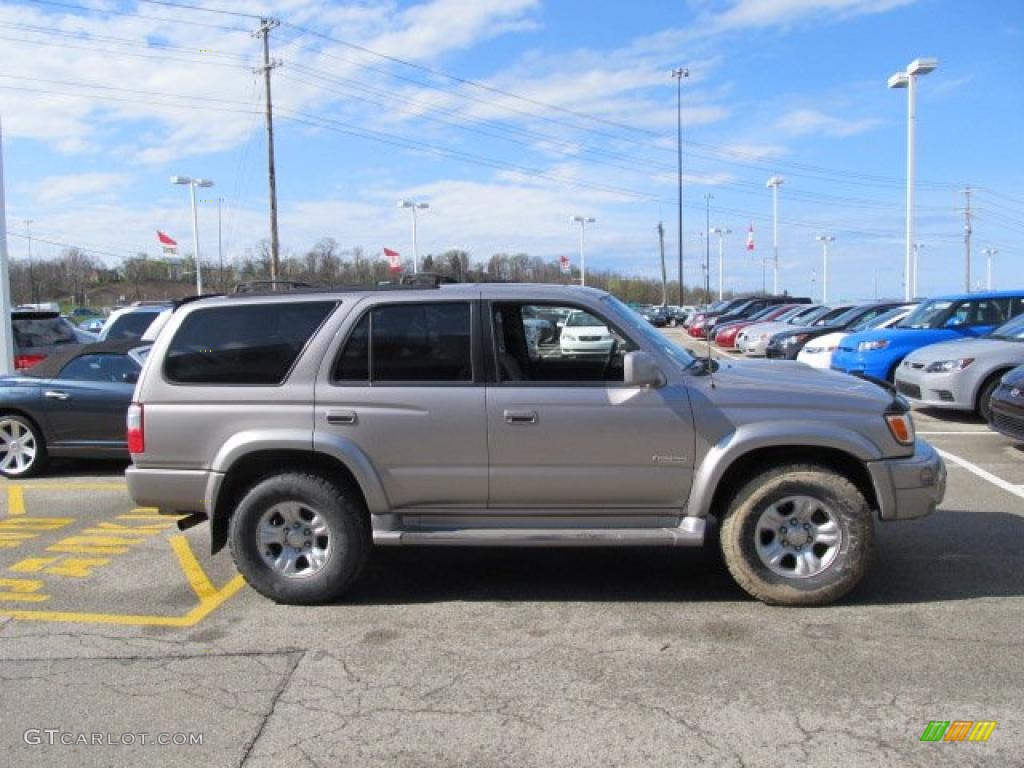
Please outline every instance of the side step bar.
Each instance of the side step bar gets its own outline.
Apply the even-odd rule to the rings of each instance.
[[[701,546],[704,542],[706,522],[704,518],[686,517],[676,528],[554,529],[501,529],[477,528],[380,531],[373,531],[374,544],[382,546],[519,546],[542,547],[647,546]]]

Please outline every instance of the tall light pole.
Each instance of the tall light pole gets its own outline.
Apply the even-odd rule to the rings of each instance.
[[[774,262],[773,271],[773,294],[777,296],[779,289],[779,268],[778,245],[778,188],[785,182],[782,177],[775,175],[766,182],[766,186],[772,190],[773,204],[773,258]]]
[[[684,305],[683,258],[683,218],[682,185],[683,180],[682,171],[682,142],[681,119],[681,88],[682,80],[689,77],[689,70],[685,68],[673,68],[670,75],[677,80],[677,148],[678,170],[678,256],[679,306]]]
[[[913,275],[912,288],[912,295],[916,298],[919,294],[919,261],[920,251],[925,248],[924,244],[919,242],[913,243],[913,260],[912,271]]]
[[[585,257],[585,229],[587,224],[596,223],[596,219],[592,217],[585,217],[577,215],[570,216],[570,223],[578,223],[580,227],[579,238],[579,248],[581,279],[580,286],[586,286]]]
[[[219,289],[222,293],[225,289],[224,280],[224,265],[222,241],[222,204],[225,200],[221,197],[217,197],[218,223],[218,247],[219,269]]]
[[[214,186],[214,182],[206,179],[181,176],[173,176],[170,180],[171,184],[188,185],[190,189],[192,219],[194,246],[194,259],[195,263],[197,296],[203,293],[201,260],[199,242],[197,212],[195,192],[196,187],[208,188]]]
[[[834,235],[818,235],[815,239],[823,244],[823,261],[822,284],[822,293],[823,291],[822,304],[827,303],[828,299],[828,252],[829,244],[835,241]]]
[[[718,288],[718,298],[720,302],[723,299],[724,287],[724,240],[725,235],[732,234],[732,229],[716,227],[710,230],[712,233],[717,234],[719,239]]]
[[[992,257],[998,253],[998,249],[988,248],[983,248],[982,253],[987,257],[987,271],[986,290],[992,291]]]
[[[916,109],[915,104],[915,83],[917,77],[933,71],[939,65],[936,58],[918,58],[911,62],[904,71],[897,72],[888,79],[888,87],[892,89],[906,88],[908,93],[907,145],[906,225],[904,279],[904,299],[910,301],[915,281],[911,273],[912,261],[914,206],[915,138]]]
[[[414,273],[419,273],[418,244],[417,211],[424,210],[429,208],[429,204],[425,202],[418,202],[407,200],[402,200],[397,203],[397,207],[408,209],[412,212],[412,229],[413,245]]]
[[[25,218],[24,223],[26,228],[26,232],[28,253],[28,274],[30,286],[30,303],[37,303],[36,290],[34,274],[31,231],[30,227],[34,220]]]

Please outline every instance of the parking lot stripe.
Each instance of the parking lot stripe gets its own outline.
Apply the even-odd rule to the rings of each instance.
[[[952,462],[1006,491],[1019,497],[1024,499],[1024,490],[1017,486],[960,457],[941,449],[936,449],[940,455]]]
[[[999,436],[999,433],[988,430],[979,430],[975,431],[918,431],[917,434],[927,436],[951,436],[972,435],[995,436]]]
[[[199,564],[185,537],[179,535],[171,538],[170,543],[182,570],[193,590],[201,601],[213,597],[217,591]]]
[[[25,504],[22,486],[13,484],[8,486],[8,515],[25,515]]]

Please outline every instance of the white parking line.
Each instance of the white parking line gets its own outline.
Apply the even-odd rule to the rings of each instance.
[[[998,433],[988,430],[972,430],[968,431],[918,431],[916,434],[930,436],[949,436],[972,435],[998,436]]]
[[[1024,498],[1024,488],[1013,484],[960,457],[940,449],[936,449],[941,456],[969,471],[977,476],[1018,497]]]

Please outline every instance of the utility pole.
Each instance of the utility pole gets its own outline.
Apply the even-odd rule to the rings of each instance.
[[[965,217],[964,231],[965,253],[965,291],[971,292],[971,248],[972,226],[971,194],[972,189],[968,186],[963,190],[966,202],[963,212]]]
[[[32,248],[31,230],[30,228],[34,220],[25,218],[24,222],[26,230],[28,253],[28,272],[30,287],[30,303],[38,303],[34,275]]]
[[[683,233],[682,172],[682,143],[681,120],[681,89],[682,79],[689,77],[689,70],[685,68],[673,68],[670,75],[677,80],[677,148],[678,170],[678,268],[679,290],[679,306],[684,305],[683,255]]]
[[[711,304],[710,293],[710,239],[711,235],[710,220],[710,202],[713,198],[713,194],[707,193],[704,196],[706,205],[705,250],[705,291],[707,303]]]
[[[668,297],[667,294],[667,278],[665,256],[664,229],[662,222],[659,221],[657,228],[659,239],[660,259],[662,282],[662,306],[666,306]]]
[[[218,245],[219,267],[220,278],[219,281],[219,290],[223,293],[225,289],[224,280],[224,266],[222,242],[222,204],[224,200],[221,196],[217,198],[218,222]]]
[[[280,24],[278,20],[262,17],[260,27],[253,35],[263,39],[263,65],[253,71],[257,73],[263,72],[264,78],[266,102],[265,107],[268,154],[268,169],[271,243],[271,281],[277,281],[280,267],[279,258],[279,244],[277,212],[276,178],[274,154],[273,122],[271,86],[271,70],[282,65],[280,60],[270,60],[269,47],[269,32]]]
[[[14,355],[11,316],[11,302],[8,259],[6,217],[4,176],[3,171],[3,140],[2,123],[0,123],[0,375],[8,375],[14,371],[13,359]]]

